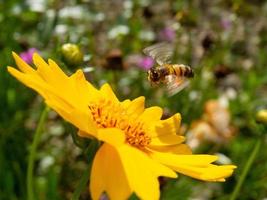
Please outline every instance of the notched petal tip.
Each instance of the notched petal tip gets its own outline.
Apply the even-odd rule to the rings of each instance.
[[[118,100],[110,85],[107,83],[106,83],[102,85],[100,89],[100,92],[106,97],[104,98],[111,99],[113,101],[118,102]]]
[[[16,52],[12,51],[12,55],[14,59],[17,57],[19,57]]]
[[[136,102],[144,103],[145,101],[145,97],[144,96],[140,96],[135,99],[133,99],[137,101]]]
[[[22,72],[21,72],[15,68],[10,66],[9,67],[8,65],[7,70],[12,76],[16,77],[20,74],[22,74]]]
[[[219,166],[211,164],[203,173],[199,176],[199,179],[205,181],[220,182],[224,182],[226,178],[232,175],[233,171],[236,167],[237,166],[231,165]]]
[[[80,69],[79,69],[72,75],[70,76],[73,77],[77,80],[86,80],[84,76],[84,74],[82,70]]]
[[[40,58],[43,60],[39,54],[36,52],[33,53],[33,58],[37,59],[41,59]]]
[[[11,66],[7,66],[7,71],[9,72],[13,70],[14,68],[15,70],[15,68]]]
[[[131,101],[130,102],[125,109],[127,109],[128,116],[129,115],[134,115],[138,116],[142,114],[144,112],[145,106],[144,107],[145,101],[145,97],[143,96],[139,96],[141,97],[138,97]]]
[[[169,135],[174,135],[179,134],[179,132],[181,121],[181,115],[178,113],[167,119],[159,121],[156,125],[155,128],[155,130],[158,136]]]
[[[42,66],[42,67],[47,66],[48,66],[48,65],[44,59],[36,52],[34,52],[32,57],[34,65],[38,68]]]
[[[104,83],[101,87],[100,90],[104,90],[108,88],[109,89],[111,89],[111,87],[108,83]]]
[[[27,64],[22,58],[13,51],[12,50],[12,55],[16,63],[16,64],[21,71],[25,73],[33,74],[35,71],[32,67]]]
[[[173,126],[173,129],[174,127],[177,131],[180,127],[181,121],[181,114],[179,113],[177,113],[175,114],[169,118],[165,120],[163,120],[163,124],[166,124],[168,126]]]
[[[162,108],[157,106],[153,106],[153,107],[146,108],[142,114],[140,115],[139,119],[145,123],[146,124],[150,124],[154,122],[156,123],[161,119],[163,112]]]
[[[220,166],[212,164],[210,164],[218,159],[218,157],[217,156],[209,155],[177,155],[166,153],[153,152],[151,155],[152,156],[161,163],[162,163],[168,166],[179,173],[189,176],[193,178],[198,179],[204,181],[224,181],[224,179],[232,175],[233,171],[235,167],[234,165],[225,165]]]
[[[165,134],[167,135],[163,135],[156,137],[152,138],[152,142],[151,140],[150,146],[168,146],[180,144],[185,141],[185,137],[184,136],[176,135],[168,134],[170,135]]]

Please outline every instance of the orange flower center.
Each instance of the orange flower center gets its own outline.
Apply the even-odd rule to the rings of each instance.
[[[126,138],[126,142],[129,144],[138,148],[143,148],[148,145],[151,141],[151,138],[147,135],[146,134],[144,128],[144,124],[141,122],[135,117],[128,114],[127,115],[127,111],[118,104],[107,100],[102,100],[104,101],[100,101],[97,103],[90,103],[88,107],[89,107],[90,110],[94,120],[98,128],[118,128],[125,132]]]

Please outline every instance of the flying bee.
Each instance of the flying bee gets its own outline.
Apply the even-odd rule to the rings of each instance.
[[[148,72],[148,79],[151,83],[152,84],[157,85],[161,83],[166,84],[169,95],[173,95],[177,93],[189,85],[189,78],[195,77],[194,76],[194,72],[192,68],[188,66],[181,64],[170,64],[170,61],[173,54],[173,47],[171,44],[167,43],[159,43],[148,47],[143,50],[145,54],[151,57],[157,62],[158,66],[155,66],[151,68]]]

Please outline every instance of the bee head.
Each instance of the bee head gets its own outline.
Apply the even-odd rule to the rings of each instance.
[[[161,75],[160,77],[160,71],[157,69],[153,68],[149,70],[148,73],[148,80],[154,83],[158,83],[160,80]]]

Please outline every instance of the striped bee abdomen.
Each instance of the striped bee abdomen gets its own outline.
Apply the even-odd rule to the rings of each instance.
[[[189,78],[194,77],[194,73],[192,68],[188,66],[180,64],[181,65],[177,64],[174,64],[176,65],[172,65],[173,70],[176,76],[188,77]]]

